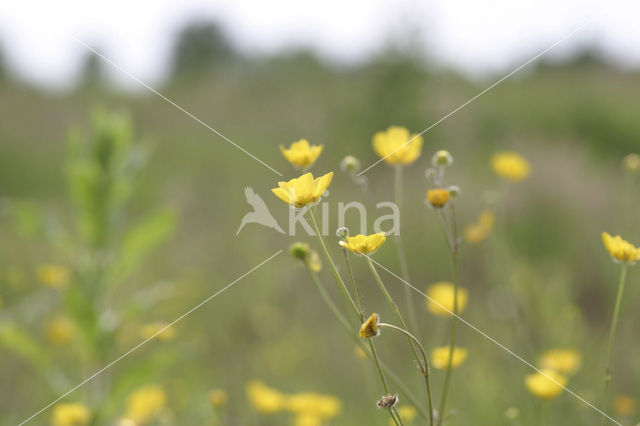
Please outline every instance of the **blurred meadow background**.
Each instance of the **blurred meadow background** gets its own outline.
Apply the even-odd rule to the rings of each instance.
[[[325,147],[312,170],[315,176],[335,171],[329,198],[329,234],[325,239],[342,275],[348,273],[335,235],[338,202],[361,201],[368,209],[367,233],[383,211],[375,203],[394,200],[393,168],[383,162],[365,173],[368,193],[339,165],[346,155],[356,156],[363,169],[378,160],[371,143],[374,134],[396,124],[419,133],[538,52],[526,53],[513,67],[477,76],[440,62],[411,37],[392,37],[364,58],[352,63],[332,60],[310,48],[296,47],[267,53],[246,53],[216,20],[205,18],[185,21],[172,36],[163,79],[150,85],[281,173],[280,177],[137,83],[118,84],[114,67],[85,48],[78,72],[64,87],[48,86],[24,78],[5,53],[0,60],[0,294],[0,424],[15,426],[276,252],[285,251],[30,421],[40,425],[387,425],[390,419],[375,403],[384,392],[373,367],[320,298],[303,263],[289,255],[289,245],[300,240],[319,252],[317,240],[300,229],[294,237],[251,223],[235,236],[242,217],[251,210],[243,190],[250,185],[264,200],[282,227],[287,223],[288,207],[270,193],[279,181],[300,176],[278,149],[302,138]],[[460,285],[469,292],[463,318],[537,367],[548,349],[569,349],[580,358],[566,386],[626,426],[640,422],[636,404],[640,392],[639,271],[630,265],[612,357],[613,379],[606,404],[602,398],[606,346],[620,271],[600,242],[603,230],[639,244],[640,166],[629,154],[640,152],[640,75],[637,68],[617,64],[596,41],[538,60],[424,134],[421,157],[405,167],[401,229],[412,284],[422,291],[436,282],[451,281],[448,247],[435,210],[425,205],[426,171],[436,150],[447,149],[455,160],[447,169],[446,183],[461,187],[454,203],[462,238],[459,257]],[[453,370],[446,425],[600,425],[600,414],[565,391],[546,401],[531,393],[524,379],[535,371],[464,324],[458,323],[457,345],[467,349],[466,361]],[[386,330],[376,339],[379,355],[422,402],[422,381],[403,338]],[[420,337],[427,351],[448,343],[450,319],[431,314],[422,295],[411,293]],[[366,315],[376,311],[388,323],[395,319],[361,257],[350,256]],[[492,171],[491,156],[498,151],[516,151],[529,161],[531,173],[520,182],[506,182]],[[304,416],[290,402],[311,394],[327,407],[328,415]],[[400,276],[400,263],[391,237],[373,258]],[[379,268],[380,275],[402,310],[408,309],[402,282]],[[344,307],[325,258],[319,276],[340,309]],[[496,221],[473,239],[466,230],[488,211]],[[431,384],[437,406],[445,371],[431,368]],[[427,424],[417,409],[404,408],[408,424]],[[352,234],[360,232],[358,216],[353,211],[345,222]],[[398,388],[401,408],[413,405]]]

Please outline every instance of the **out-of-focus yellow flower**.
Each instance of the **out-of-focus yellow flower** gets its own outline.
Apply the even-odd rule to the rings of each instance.
[[[44,264],[37,266],[36,275],[38,279],[43,285],[54,288],[61,288],[69,284],[70,274],[69,269],[61,265],[51,264]]]
[[[355,346],[354,350],[354,354],[356,357],[357,358],[363,360],[368,358],[368,354],[367,353],[363,348],[359,346]]]
[[[289,396],[286,400],[286,410],[298,414],[311,415],[321,420],[327,420],[336,416],[341,411],[341,403],[336,397],[329,395],[324,395],[313,393],[300,393]]]
[[[528,177],[530,173],[530,166],[528,161],[519,154],[513,151],[506,151],[502,152],[498,152],[491,157],[491,164],[494,171],[499,177],[512,182],[518,182]]]
[[[150,385],[141,388],[132,393],[129,397],[127,403],[126,418],[131,420],[136,424],[144,424],[155,418],[165,407],[167,398],[165,390],[161,386],[155,385]]]
[[[429,311],[434,315],[447,317],[452,315],[454,311],[454,286],[452,283],[443,281],[433,284],[427,288],[427,306]],[[468,293],[466,289],[458,287],[457,308],[457,313],[460,314],[466,308],[468,300]]]
[[[360,336],[363,338],[369,338],[379,335],[379,330],[378,325],[380,318],[378,314],[374,313],[361,325],[360,332]]]
[[[323,145],[310,145],[306,139],[302,139],[292,143],[288,149],[281,145],[280,150],[284,157],[292,164],[298,167],[307,168],[313,165],[323,150]]]
[[[391,126],[385,131],[378,132],[374,135],[372,143],[375,153],[386,162],[390,164],[401,165],[413,163],[420,155],[423,142],[422,137],[415,134],[411,134],[406,128],[398,126]]]
[[[274,414],[281,411],[285,408],[286,397],[278,391],[267,386],[263,383],[256,380],[249,383],[246,388],[247,396],[250,402],[257,411],[264,414]]]
[[[321,426],[323,422],[320,418],[311,414],[303,413],[295,416],[295,426]]]
[[[431,361],[433,368],[440,369],[446,369],[448,365],[450,352],[449,350],[449,346],[444,346],[440,347],[437,347],[432,350],[432,361]],[[456,368],[465,361],[468,355],[467,349],[458,347],[454,347],[453,355],[452,360],[452,368]]]
[[[89,424],[91,418],[91,414],[88,408],[82,404],[78,403],[63,403],[55,405],[51,418],[51,426],[84,426]]]
[[[163,330],[168,325],[166,322],[162,322],[158,321],[143,325],[140,330],[140,334],[143,339],[148,339],[155,335],[154,339],[164,341],[170,341],[174,339],[175,335],[175,330],[172,326]]]
[[[292,179],[287,182],[278,182],[279,187],[272,189],[272,192],[283,201],[297,208],[301,208],[309,204],[315,203],[319,200],[323,193],[329,186],[333,176],[333,172],[331,172],[315,179],[311,173],[307,173],[297,178]]]
[[[405,424],[411,424],[417,415],[417,411],[415,407],[410,405],[402,405],[398,407],[398,413]],[[395,425],[394,421],[390,419],[388,424],[391,426]]]
[[[46,324],[45,335],[47,341],[52,344],[59,345],[64,345],[72,341],[76,333],[76,328],[74,323],[68,318],[63,316],[59,316],[52,319]]]
[[[626,262],[633,264],[638,260],[640,260],[640,248],[636,248],[634,245],[623,239],[617,234],[614,238],[606,232],[602,232],[602,240],[605,247],[615,261]]]
[[[486,240],[493,227],[495,219],[495,215],[492,211],[488,210],[481,214],[477,222],[464,228],[463,234],[466,241],[470,244],[478,244]]]
[[[540,362],[543,368],[551,369],[566,375],[571,375],[578,371],[581,366],[582,360],[581,354],[577,351],[572,349],[553,349],[545,352],[541,357]]]
[[[435,189],[431,189],[427,191],[427,201],[434,207],[438,208],[442,207],[450,200],[451,196],[450,192],[446,189],[437,188]]]
[[[213,389],[209,391],[208,397],[209,395],[209,400],[214,407],[221,407],[227,404],[228,400],[228,396],[225,390],[221,389]]]
[[[308,266],[313,272],[317,272],[321,271],[322,267],[322,262],[320,256],[317,251],[313,250],[311,250],[308,255],[305,261]]]
[[[640,174],[640,155],[636,153],[633,153],[626,155],[623,161],[623,166],[627,172],[636,174]]]
[[[528,390],[535,396],[542,400],[551,400],[558,396],[562,391],[567,382],[567,378],[563,375],[551,369],[544,369],[539,372],[526,376],[525,380],[525,384]]]
[[[504,415],[507,420],[511,420],[511,421],[515,420],[519,417],[520,413],[520,412],[519,408],[515,407],[510,407],[505,410],[505,411]]]
[[[614,408],[617,414],[621,416],[630,416],[636,412],[636,402],[634,398],[628,395],[622,394],[615,396],[613,403]]]
[[[339,241],[339,243],[342,247],[346,248],[356,254],[370,254],[375,252],[386,240],[384,232],[374,234],[364,235],[359,234],[352,237],[347,237],[345,241]]]

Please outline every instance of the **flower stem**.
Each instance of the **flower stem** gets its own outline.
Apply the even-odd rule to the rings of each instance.
[[[402,277],[405,281],[410,282],[409,270],[400,230],[400,231],[395,237],[396,247],[398,255]],[[400,214],[400,220],[402,215],[402,209],[403,171],[403,166],[397,165],[395,168],[395,202]],[[405,297],[408,309],[409,319],[413,330],[420,336],[420,333],[410,288],[408,286],[404,286]]]
[[[324,254],[328,262],[333,273],[335,279],[342,291],[345,297],[351,305],[358,320],[360,320],[360,314],[359,310],[350,294],[331,257],[326,246],[322,237],[316,220],[312,209],[313,208],[309,208],[309,214],[312,220],[314,230],[321,246]]]
[[[604,382],[604,402],[603,407],[608,406],[608,395],[610,383],[612,379],[611,356],[612,349],[619,317],[621,303],[623,296],[624,288],[626,279],[627,263],[623,263],[618,288],[614,311],[609,334],[606,356],[606,366]],[[604,422],[604,417],[602,417],[602,422]]]
[[[344,255],[345,261],[353,289],[355,295],[355,299],[358,310],[360,314],[360,318],[361,322],[364,322],[364,314],[362,309],[362,305],[360,300],[358,288],[354,278],[353,272],[347,251],[343,246],[342,250]]]
[[[393,325],[385,323],[379,323],[378,326],[381,327],[386,327],[394,330],[403,334],[409,338],[409,339],[413,340],[419,349],[422,356],[423,362],[422,364],[418,363],[421,371],[424,377],[427,394],[427,407],[429,414],[429,421],[430,426],[433,426],[433,410],[431,392],[430,384],[429,379],[429,368],[428,359],[425,352],[424,348],[420,342],[416,337],[406,330],[400,327]]]

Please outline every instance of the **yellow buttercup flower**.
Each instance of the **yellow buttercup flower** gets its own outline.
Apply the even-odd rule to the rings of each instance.
[[[451,282],[442,281],[434,284],[428,287],[426,293],[428,297],[427,302],[428,309],[433,315],[448,317],[446,316],[451,316],[454,311],[454,286]],[[465,309],[468,301],[468,292],[466,289],[458,287],[457,308],[458,306],[457,313],[460,314]]]
[[[91,414],[88,408],[82,404],[78,403],[63,403],[55,405],[51,418],[51,426],[84,426],[89,424],[91,418]]]
[[[422,137],[415,134],[411,134],[406,128],[398,126],[391,126],[385,131],[378,132],[374,135],[372,143],[375,153],[386,162],[390,164],[401,165],[413,163],[420,155],[423,142]]]
[[[417,411],[415,407],[410,405],[402,405],[398,407],[398,413],[400,417],[405,424],[411,424],[417,415]],[[390,419],[389,422],[390,426],[394,426],[395,422]]]
[[[368,358],[368,354],[367,353],[363,348],[359,346],[355,346],[354,350],[354,354],[356,358],[363,360]]]
[[[324,420],[312,414],[303,413],[296,416],[294,426],[322,426]]]
[[[323,145],[310,145],[306,139],[302,139],[292,143],[289,149],[288,149],[281,145],[280,150],[283,155],[289,162],[298,167],[307,168],[313,165],[323,150]]]
[[[208,397],[209,395],[209,400],[214,407],[221,407],[227,404],[228,398],[226,391],[222,389],[213,389],[209,391]]]
[[[626,171],[630,173],[636,174],[640,174],[640,155],[636,153],[632,153],[625,156],[623,161],[623,165]]]
[[[321,420],[327,420],[336,416],[341,411],[341,403],[336,397],[329,395],[324,395],[309,392],[305,393],[300,393],[289,396],[286,401],[286,410],[294,413],[301,414],[311,415]]]
[[[150,385],[141,388],[132,393],[129,397],[127,401],[126,417],[136,424],[143,424],[155,418],[165,407],[167,398],[165,390],[161,386],[155,385]]]
[[[38,266],[36,271],[36,275],[38,279],[43,285],[54,288],[61,288],[67,285],[70,279],[70,272],[66,267],[54,264],[45,264]]]
[[[370,254],[375,252],[386,240],[384,232],[379,232],[381,233],[371,234],[366,236],[359,234],[352,237],[347,237],[345,241],[339,241],[339,243],[342,247],[346,248],[356,254]]]
[[[437,347],[433,349],[431,354],[432,360],[432,366],[437,369],[446,369],[448,365],[450,351],[448,346],[443,346],[441,347]],[[467,349],[458,347],[454,347],[452,361],[452,368],[456,368],[466,360],[468,354]]]
[[[463,230],[463,234],[466,241],[471,244],[478,244],[486,240],[492,229],[496,217],[492,211],[487,210],[482,213],[476,223],[468,226]]]
[[[286,396],[274,389],[270,388],[260,381],[252,381],[247,386],[246,390],[249,401],[258,412],[265,414],[274,414],[281,411],[285,408],[286,400]]]
[[[72,341],[76,333],[76,328],[74,323],[67,317],[59,316],[49,321],[46,325],[45,334],[46,340],[50,343],[57,345],[64,345]]]
[[[632,244],[623,239],[617,234],[614,238],[606,232],[602,232],[602,240],[605,247],[615,261],[634,263],[638,260],[640,260],[640,248],[637,248]]]
[[[551,369],[563,374],[570,375],[578,371],[582,362],[581,354],[577,351],[572,349],[553,349],[544,353],[540,359],[540,363],[543,368]]]
[[[630,416],[636,412],[636,402],[634,398],[628,395],[620,394],[622,395],[616,395],[613,401],[613,406],[617,414],[621,416]]]
[[[333,172],[331,172],[315,179],[311,173],[307,173],[299,177],[286,182],[278,182],[279,187],[272,189],[272,192],[283,201],[297,208],[301,208],[309,204],[315,203],[319,200],[323,193],[329,186],[333,176]]]
[[[528,161],[519,154],[513,151],[505,151],[494,154],[491,158],[491,164],[494,171],[498,176],[506,180],[514,182],[518,182],[528,177],[530,173],[530,166]]]
[[[563,389],[567,382],[566,377],[556,371],[549,369],[544,369],[539,372],[526,376],[525,380],[525,384],[530,393],[542,400],[549,400],[553,399],[562,393]]]
[[[361,325],[360,332],[360,336],[363,338],[369,338],[377,336],[379,332],[378,324],[380,319],[379,314],[374,313]]]
[[[451,196],[450,192],[446,189],[436,188],[438,189],[431,189],[427,191],[427,200],[432,206],[437,208],[442,207],[450,200]]]
[[[322,262],[319,253],[315,250],[310,250],[310,251],[305,261],[308,267],[314,272],[319,272],[322,268]]]
[[[175,330],[172,326],[163,330],[168,324],[165,322],[154,322],[142,326],[140,332],[141,337],[144,339],[148,339],[152,337],[155,339],[162,341],[170,341],[174,339],[175,335]]]

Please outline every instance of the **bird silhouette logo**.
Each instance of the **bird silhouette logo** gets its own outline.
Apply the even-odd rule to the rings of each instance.
[[[242,218],[241,223],[236,233],[237,236],[247,223],[257,223],[267,227],[272,228],[281,233],[285,233],[270,212],[262,198],[254,192],[251,186],[245,188],[245,196],[249,205],[252,206],[254,211],[248,213]]]

